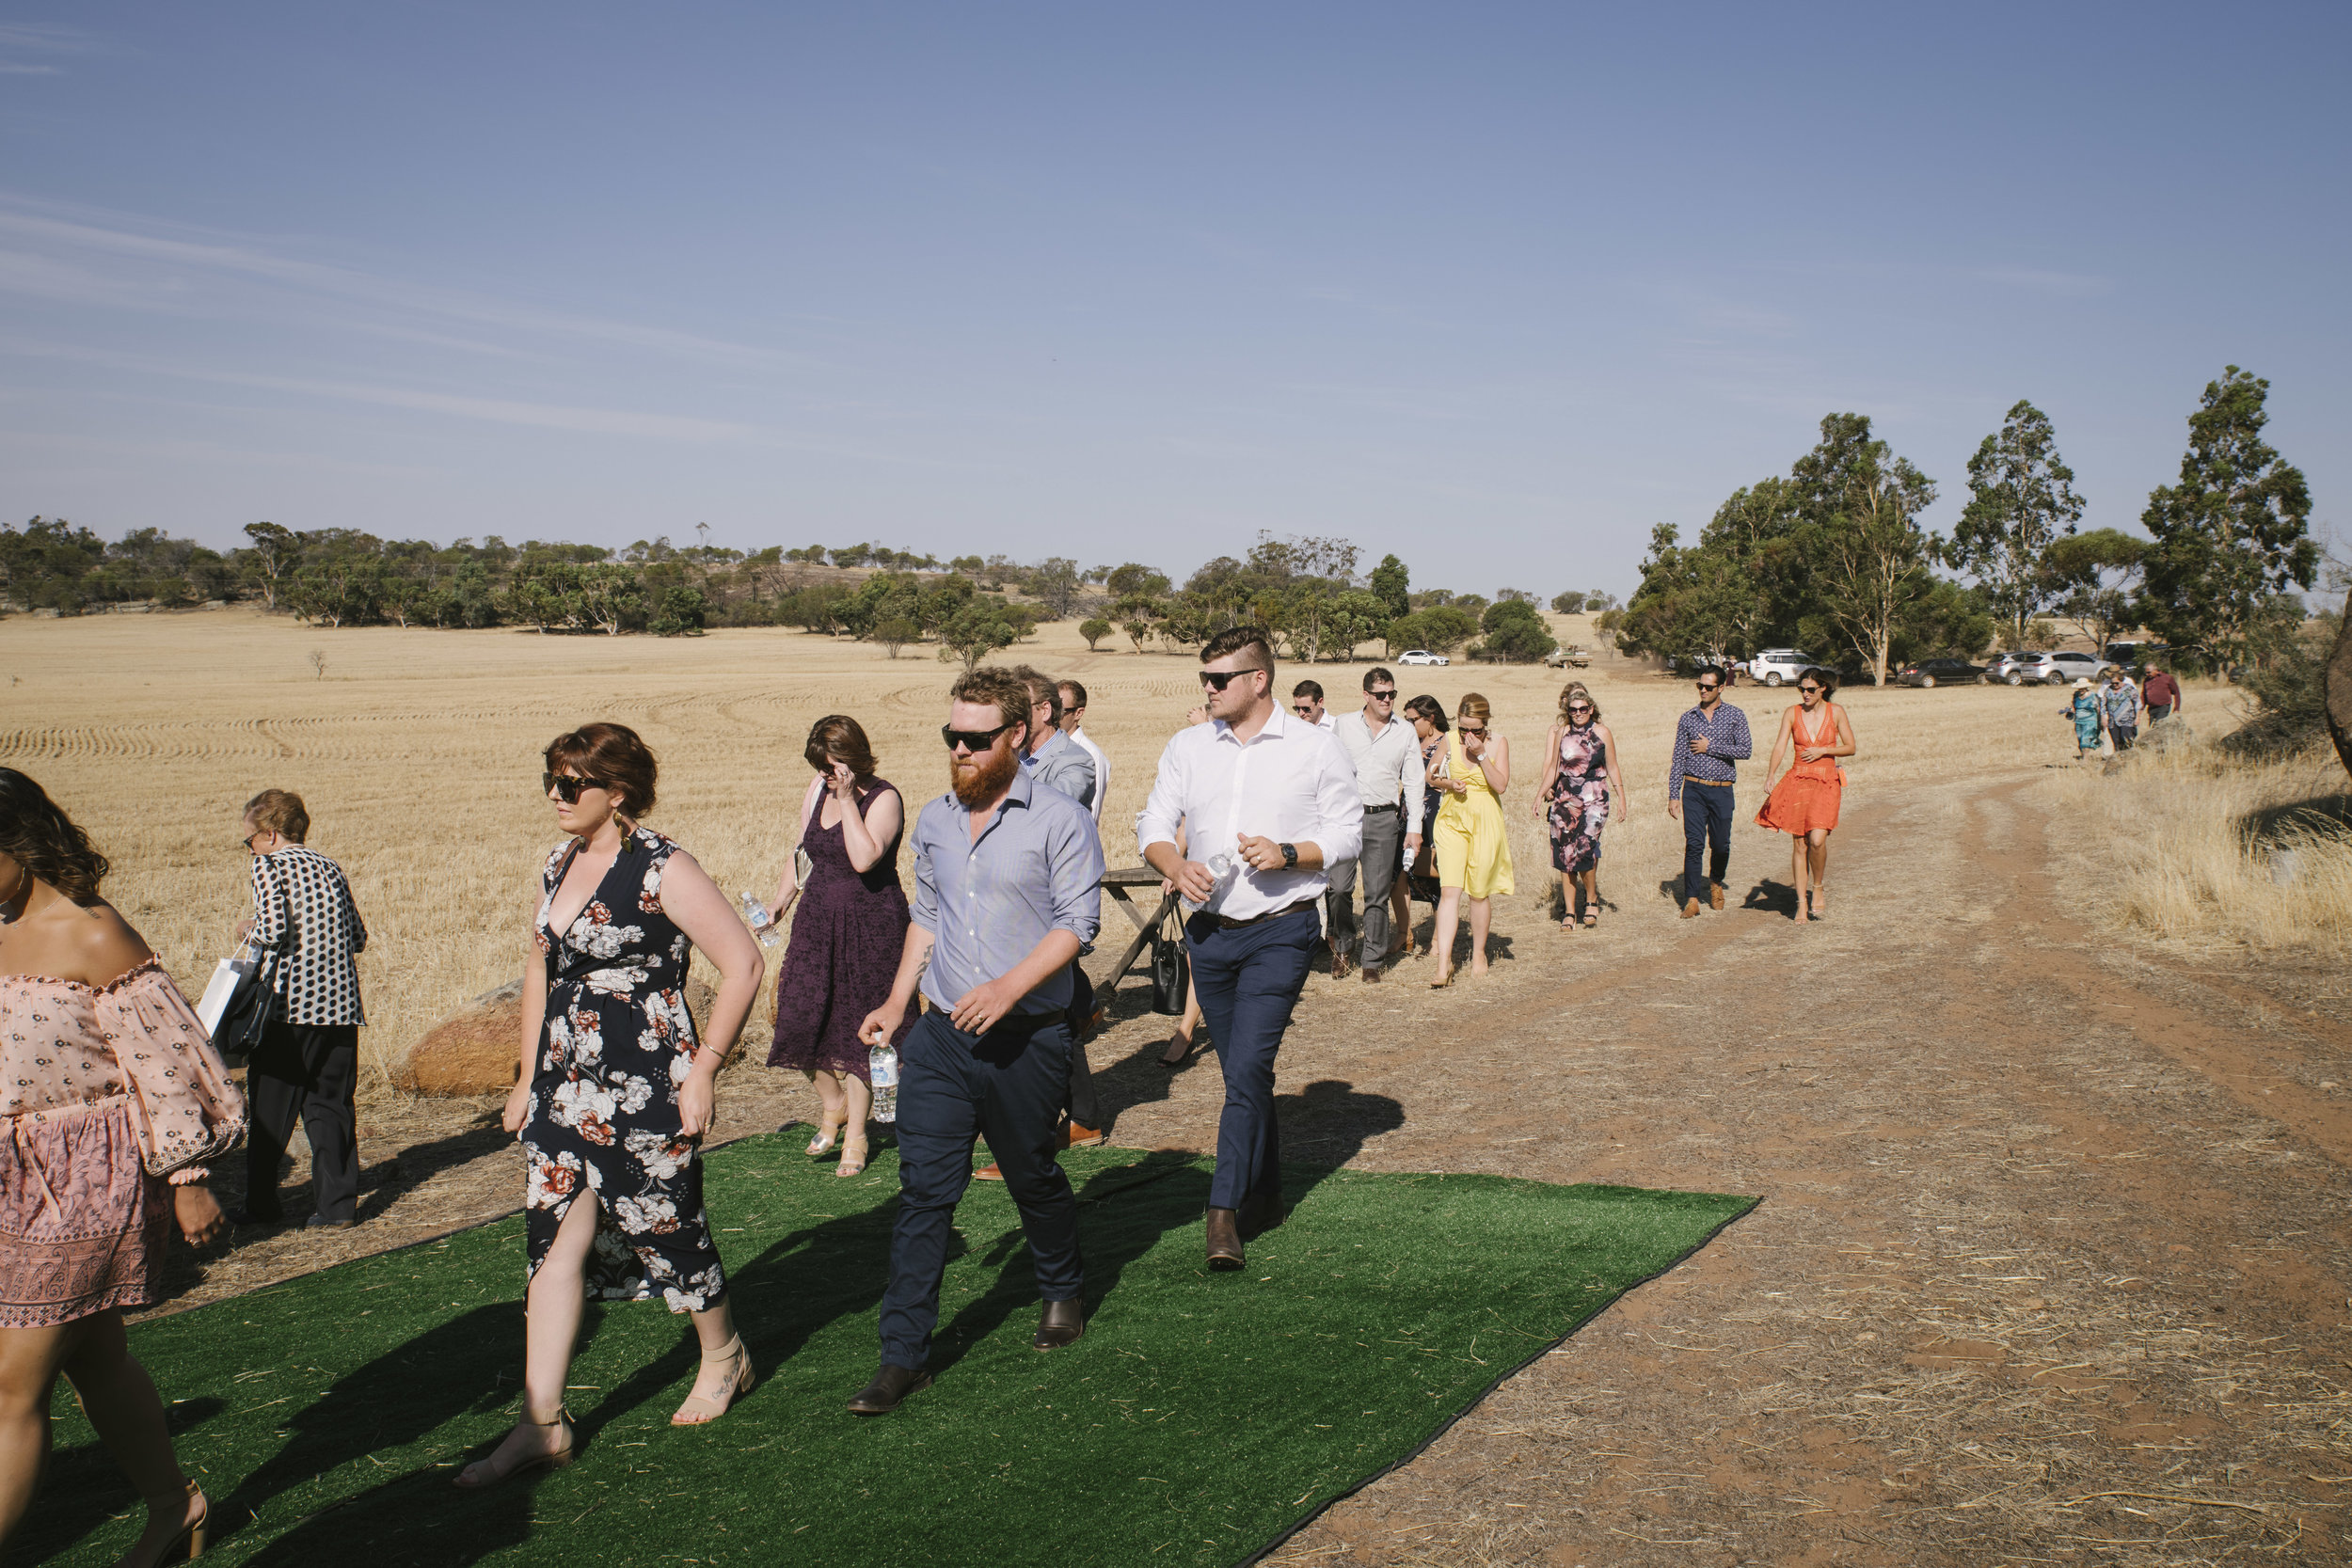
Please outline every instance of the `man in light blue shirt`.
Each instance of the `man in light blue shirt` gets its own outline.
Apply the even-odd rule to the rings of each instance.
[[[1044,1307],[1034,1344],[1043,1350],[1072,1343],[1084,1330],[1075,1197],[1055,1157],[1073,1041],[1065,1020],[1074,958],[1098,929],[1103,854],[1090,814],[1076,800],[1035,783],[1020,767],[1030,727],[1027,687],[1009,671],[985,667],[963,675],[952,689],[947,739],[953,791],[924,805],[913,829],[917,894],[892,993],[860,1026],[868,1045],[887,1039],[902,1022],[918,984],[930,1006],[903,1044],[898,1102],[901,1192],[881,1317],[882,1367],[849,1404],[854,1414],[882,1415],[930,1382],[926,1367],[955,1209],[969,1181],[975,1140],[984,1133],[1019,1211]]]

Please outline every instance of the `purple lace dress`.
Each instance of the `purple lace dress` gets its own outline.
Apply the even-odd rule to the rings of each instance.
[[[801,839],[813,866],[798,900],[777,981],[774,1038],[767,1064],[776,1068],[852,1072],[862,1080],[868,1080],[868,1049],[855,1037],[862,1020],[887,999],[898,966],[911,914],[895,865],[899,840],[895,838],[870,871],[861,874],[850,863],[842,826],[821,827],[825,798],[822,791]],[[877,777],[857,788],[855,800],[862,818],[876,796],[896,786]],[[892,1041],[901,1044],[914,1021],[913,1009]]]

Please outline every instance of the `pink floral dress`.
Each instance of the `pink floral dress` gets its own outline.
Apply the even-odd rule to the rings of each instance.
[[[40,975],[0,975],[0,1105],[10,1129],[0,1156],[0,1328],[50,1327],[108,1309],[153,1305],[170,1213],[166,1175],[231,1148],[246,1127],[245,1103],[197,1018],[158,960],[149,958],[101,989]]]
[[[660,886],[677,845],[638,826],[579,915],[560,934],[550,929],[552,901],[580,841],[569,840],[548,856],[533,936],[548,965],[548,994],[521,1141],[527,1159],[526,1225],[529,1275],[536,1274],[573,1199],[584,1191],[598,1203],[597,1236],[587,1265],[586,1291],[593,1299],[664,1300],[673,1312],[706,1310],[724,1294],[725,1278],[705,1213],[698,1141],[684,1136],[677,1097],[699,1040],[684,994],[691,942],[663,911]]]

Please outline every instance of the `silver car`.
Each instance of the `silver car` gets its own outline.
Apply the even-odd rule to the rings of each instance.
[[[1777,688],[1794,682],[1805,669],[1816,666],[1820,662],[1808,655],[1796,649],[1764,649],[1748,661],[1746,673],[1749,678],[1770,688]]]
[[[2020,655],[2009,663],[2005,673],[1988,676],[2014,687],[2031,684],[2069,686],[2077,678],[2098,679],[2106,670],[2117,668],[2112,661],[2099,658],[2090,654],[2071,651],[2060,651],[2029,656]]]

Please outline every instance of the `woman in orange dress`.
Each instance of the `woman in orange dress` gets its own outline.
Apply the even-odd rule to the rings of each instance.
[[[1836,683],[1833,673],[1816,667],[1800,675],[1801,705],[1785,710],[1766,770],[1768,782],[1793,747],[1794,763],[1771,791],[1756,819],[1760,827],[1792,834],[1792,882],[1797,897],[1795,917],[1799,922],[1825,920],[1825,880],[1828,837],[1837,823],[1845,773],[1837,759],[1854,754],[1856,747],[1848,714],[1829,698]]]

